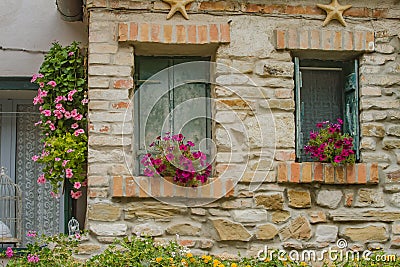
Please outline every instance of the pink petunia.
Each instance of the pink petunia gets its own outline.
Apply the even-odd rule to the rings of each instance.
[[[39,257],[35,254],[34,255],[30,254],[27,256],[27,258],[28,262],[35,263],[37,263],[39,261]]]
[[[66,179],[67,178],[69,179],[73,177],[73,173],[72,169],[68,168],[65,170],[66,175]]]
[[[40,88],[43,88],[45,84],[43,83],[45,82],[40,82],[39,84]]]
[[[75,136],[79,136],[79,135],[84,133],[86,132],[82,129],[77,129],[79,130],[75,130],[74,134]]]
[[[62,167],[65,167],[70,160],[63,160]]]
[[[32,155],[32,159],[35,163],[40,157],[38,155],[34,155],[33,157]]]
[[[68,53],[68,56],[73,56],[74,54],[74,52],[72,51]]]
[[[26,236],[29,237],[36,237],[37,235],[36,231],[30,230],[28,231]]]
[[[69,149],[68,148],[67,153],[70,153],[74,151],[73,149]]]
[[[51,116],[51,110],[44,110],[40,113],[47,117]]]
[[[71,114],[72,117],[76,117],[78,114],[77,109],[73,109],[70,114]]]
[[[78,121],[82,120],[83,116],[82,114],[79,114],[73,118]]]
[[[81,184],[80,182],[75,182],[74,185],[75,190],[76,189],[80,189],[82,185]]]
[[[77,199],[81,197],[82,196],[82,192],[80,191],[74,192],[72,189],[70,193],[71,195],[71,196],[73,199]]]
[[[70,119],[72,117],[70,112],[66,111],[64,114],[64,116],[66,119]]]
[[[59,162],[57,161],[61,161],[61,158],[57,157],[56,156],[55,161]]]
[[[68,101],[73,101],[73,95],[78,91],[75,89],[73,90],[72,90],[69,92],[67,97]]]
[[[55,192],[50,192],[51,197],[52,197],[56,199],[58,199],[60,197],[59,194],[53,193]]]
[[[90,101],[89,100],[85,98],[85,100],[84,98],[81,102],[82,104],[86,104]]]
[[[50,81],[46,84],[52,86],[53,88],[57,85],[55,81]]]
[[[54,124],[52,122],[49,126],[50,130],[52,131],[56,130],[56,128]]]
[[[72,130],[73,129],[77,129],[79,127],[78,123],[75,123],[71,125]]]
[[[36,96],[35,98],[34,96],[33,103],[34,105],[41,104],[45,103],[44,102],[44,101],[40,96]]]
[[[36,122],[34,125],[36,126],[42,124],[42,123],[41,119],[40,121]]]
[[[39,176],[37,180],[38,185],[39,184],[43,184],[46,183],[46,178],[45,180],[44,174],[43,174]]]

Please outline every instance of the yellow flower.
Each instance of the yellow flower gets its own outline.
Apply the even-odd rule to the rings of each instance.
[[[193,257],[193,254],[191,253],[187,253],[186,257],[187,256],[189,258]]]
[[[195,262],[195,258],[192,257],[189,259],[191,263]]]
[[[231,263],[231,267],[237,267],[237,264],[235,263]]]
[[[182,259],[181,262],[183,266],[188,266],[188,264],[186,260],[184,259]]]
[[[265,262],[270,262],[270,258],[268,256],[265,260]]]
[[[303,266],[307,266],[307,263],[303,262],[301,262],[300,265]]]
[[[173,258],[170,257],[169,259],[170,263],[173,263],[174,259],[173,261]]]
[[[162,257],[157,257],[156,260],[157,264],[158,263],[162,261]]]

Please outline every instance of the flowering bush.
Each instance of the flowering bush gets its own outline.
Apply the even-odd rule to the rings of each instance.
[[[184,142],[185,137],[182,134],[172,135],[168,132],[164,137],[158,136],[154,142],[150,146],[153,151],[145,155],[141,162],[146,167],[144,173],[146,176],[153,177],[158,174],[163,177],[173,177],[174,182],[184,186],[192,186],[194,187],[207,182],[207,180],[211,173],[212,167],[207,161],[207,155],[200,151],[196,151],[192,152],[190,149],[196,145],[190,141]]]
[[[355,153],[353,149],[353,138],[346,134],[342,134],[341,129],[343,122],[341,119],[337,119],[337,123],[331,123],[328,121],[317,123],[316,126],[320,130],[316,132],[312,131],[310,133],[310,139],[308,143],[304,148],[306,153],[311,155],[313,158],[322,162],[330,162],[335,166],[341,163],[354,164],[355,160]]]
[[[40,185],[48,181],[51,183],[53,192],[51,192],[53,197],[58,196],[59,188],[65,184],[65,178],[74,186],[70,193],[72,197],[76,199],[80,197],[82,193],[79,189],[86,184],[85,170],[87,154],[87,121],[86,119],[88,99],[86,97],[87,90],[86,75],[84,65],[84,59],[79,50],[78,43],[74,42],[70,46],[64,47],[55,42],[46,56],[38,74],[33,75],[31,82],[35,83],[39,86],[38,93],[33,100],[33,105],[39,105],[40,119],[35,125],[40,127],[42,132],[44,145],[41,154],[33,156],[32,160],[37,162],[43,164],[43,174],[36,180]]]

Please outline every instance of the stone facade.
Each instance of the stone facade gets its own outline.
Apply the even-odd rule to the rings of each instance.
[[[98,246],[109,243],[116,237],[128,235],[149,235],[160,241],[175,239],[198,253],[254,255],[266,245],[272,248],[320,249],[333,246],[338,238],[345,238],[351,247],[362,249],[377,243],[387,251],[398,248],[400,233],[400,55],[400,33],[399,29],[400,5],[387,1],[351,1],[353,7],[344,13],[348,26],[344,27],[335,21],[322,28],[325,13],[317,7],[315,1],[308,0],[289,4],[285,1],[220,1],[215,2],[195,1],[187,7],[190,20],[186,20],[178,13],[166,21],[169,6],[161,1],[105,0],[88,0],[86,4],[89,33],[88,73],[89,77],[89,142],[87,227],[90,231],[90,239],[86,243],[94,251],[98,251]],[[208,55],[217,63],[212,95],[215,100],[213,115],[216,121],[213,131],[213,138],[217,146],[214,181],[197,189],[178,187],[163,180],[133,176],[134,122],[132,99],[134,84],[133,78],[135,54],[154,55]],[[348,57],[359,58],[361,162],[352,168],[336,170],[328,166],[306,163],[295,163],[294,69],[293,55],[306,56],[311,54],[323,59]]]

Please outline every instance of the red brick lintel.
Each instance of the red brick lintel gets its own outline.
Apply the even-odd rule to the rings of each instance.
[[[124,42],[128,41],[135,42],[145,42],[171,44],[209,44],[230,43],[230,26],[228,23],[212,24],[184,24],[180,25],[170,24],[140,23],[136,22],[119,23],[118,32],[118,42]]]
[[[290,162],[288,163],[279,163],[277,169],[278,183],[310,183],[315,182],[325,184],[379,184],[378,163],[359,163],[351,165],[334,167],[330,163],[308,162],[302,163]]]

